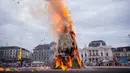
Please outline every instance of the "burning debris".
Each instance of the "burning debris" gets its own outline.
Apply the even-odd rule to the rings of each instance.
[[[3,69],[4,68],[0,67],[0,71],[3,71]]]
[[[61,69],[65,70],[75,68],[73,69],[77,68],[81,68],[82,66],[82,62],[79,56],[78,49],[76,42],[76,38],[75,40],[76,36],[74,30],[73,31],[72,21],[69,14],[67,7],[65,7],[63,0],[47,0],[49,3],[49,8],[51,16],[53,23],[53,31],[55,34],[57,38],[57,47],[55,55],[56,56],[55,59],[56,63],[54,64],[56,64],[55,68],[57,69]]]

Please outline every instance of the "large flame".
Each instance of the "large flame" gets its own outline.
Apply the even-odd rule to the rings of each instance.
[[[60,35],[68,33],[70,34],[73,40],[73,44],[74,42],[73,46],[74,48],[72,53],[75,57],[76,61],[77,60],[80,67],[82,67],[82,62],[79,56],[77,45],[76,41],[75,37],[76,39],[76,35],[75,33],[72,25],[72,21],[70,16],[69,11],[65,5],[64,6],[64,2],[67,0],[48,0],[49,4],[49,11],[51,15],[50,15],[52,19],[53,23],[52,28],[53,26],[52,30],[53,28],[53,32],[59,40],[60,36]],[[56,59],[56,64],[55,68],[58,68],[59,67],[63,69],[64,70],[71,69],[73,65],[73,62],[72,62],[74,58],[74,57],[72,57],[68,55],[66,56],[70,59],[67,61],[65,63],[59,55]]]
[[[62,0],[48,0],[50,4],[49,4],[48,8],[49,6],[49,10],[51,14],[51,19],[52,17],[53,23],[52,28],[54,33],[56,34],[54,35],[60,35],[58,34],[63,33],[65,26],[68,26],[69,29],[72,29],[72,20],[71,20],[69,12],[67,8],[64,4],[65,0],[64,1]]]

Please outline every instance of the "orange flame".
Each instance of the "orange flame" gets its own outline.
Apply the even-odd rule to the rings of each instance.
[[[4,70],[1,66],[0,69],[0,71],[3,71]]]
[[[53,28],[53,32],[59,39],[60,34],[65,34],[67,32],[73,32],[71,33],[70,33],[72,37],[72,38],[74,41],[74,49],[72,54],[76,56],[76,60],[77,60],[79,65],[80,65],[81,68],[82,66],[82,62],[79,56],[77,45],[75,37],[76,39],[76,36],[72,25],[72,21],[70,16],[69,11],[65,5],[64,4],[64,3],[66,0],[62,1],[64,0],[47,0],[49,1],[49,11],[50,9],[49,13],[50,12],[53,23],[52,28]],[[74,58],[68,55],[67,57],[70,59],[66,62],[63,61],[61,57],[58,56],[56,59],[56,64],[55,68],[61,67],[63,70],[71,69],[73,64],[72,61]]]
[[[72,29],[72,20],[71,20],[69,12],[67,8],[63,3],[65,2],[67,0],[64,0],[65,1],[63,2],[63,0],[48,0],[50,2],[49,7],[49,11],[50,9],[49,13],[50,12],[53,23],[52,27],[53,33],[57,36],[61,33],[63,33],[65,26],[69,27],[69,29]]]
[[[72,60],[70,56],[68,56],[69,58],[68,64],[71,69],[72,66]]]

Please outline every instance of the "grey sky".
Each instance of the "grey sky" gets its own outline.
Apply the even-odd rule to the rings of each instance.
[[[67,0],[66,4],[70,10],[71,14],[71,17],[73,21],[77,36],[77,42],[79,47],[83,48],[85,44],[88,45],[90,41],[97,40],[103,40],[108,44],[106,45],[110,45],[114,47],[121,46],[126,46],[130,44],[130,39],[128,38],[128,34],[130,34],[130,13],[129,5],[130,1],[128,0],[80,0]],[[31,50],[36,46],[42,42],[40,41],[46,39],[44,42],[49,43],[54,40],[54,39],[50,32],[50,26],[51,22],[49,21],[46,2],[43,0],[24,0],[18,4],[17,2],[18,0],[12,1],[14,0],[0,0],[0,45],[7,45],[5,44],[20,46],[24,47],[30,50]]]

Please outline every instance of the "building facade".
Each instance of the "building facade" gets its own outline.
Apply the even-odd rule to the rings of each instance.
[[[20,53],[20,48],[22,47],[14,46],[3,46],[1,47],[0,48],[0,58],[1,62],[3,60],[8,60],[16,62],[18,59],[18,57]],[[22,48],[22,59],[25,60],[31,60],[31,57],[32,53],[26,49],[24,48]]]
[[[82,60],[84,63],[89,62],[102,62],[109,61],[113,61],[113,54],[111,49],[112,47],[111,46],[107,46],[105,42],[102,40],[96,40],[98,41],[93,41],[89,43],[88,47],[85,46],[83,49],[79,50],[80,56],[82,59]]]
[[[130,46],[126,46],[122,47],[119,47],[112,49],[114,58],[117,62],[118,61],[122,58],[125,57],[129,58],[127,59],[130,60]]]
[[[55,44],[57,43],[53,42],[49,44],[41,44],[35,47],[35,49],[33,49],[33,61],[39,61],[44,63],[44,65],[52,65],[53,60],[54,56]]]

